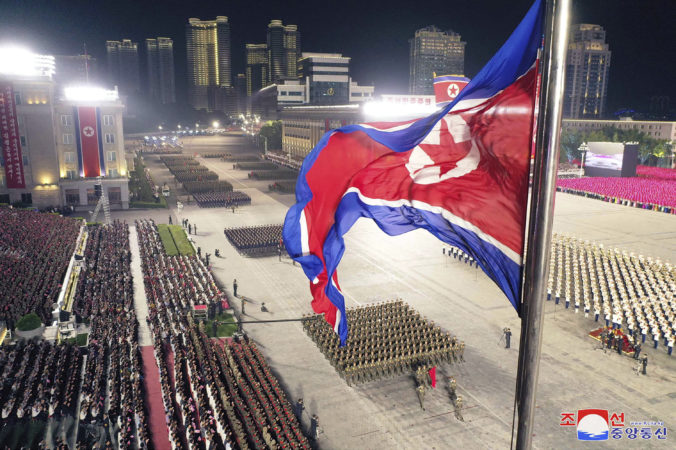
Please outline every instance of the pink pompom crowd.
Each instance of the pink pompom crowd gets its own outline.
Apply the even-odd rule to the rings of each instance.
[[[588,177],[557,180],[557,191],[574,194],[618,204],[668,213],[676,215],[676,169],[669,169],[643,166],[639,166],[637,170],[638,177]]]

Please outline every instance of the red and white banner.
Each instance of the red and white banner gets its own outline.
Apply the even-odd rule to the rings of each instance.
[[[8,188],[26,188],[25,176],[22,158],[22,152],[18,124],[14,94],[12,85],[8,83],[2,83],[0,86],[0,140],[3,152],[5,170]]]
[[[470,79],[465,77],[449,75],[450,76],[440,76],[434,78],[434,90],[437,104],[444,104],[453,101],[466,85],[469,83]]]
[[[99,129],[98,131],[96,108],[92,106],[81,106],[77,108],[78,113],[79,131],[79,143],[78,150],[81,152],[83,169],[85,178],[102,176],[101,171]]]

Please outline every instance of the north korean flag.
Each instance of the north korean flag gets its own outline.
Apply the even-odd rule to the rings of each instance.
[[[336,270],[345,249],[343,236],[360,217],[371,218],[386,234],[397,235],[422,227],[444,242],[456,247],[473,257],[488,276],[496,282],[516,309],[519,305],[530,155],[533,129],[536,80],[536,57],[542,40],[544,13],[543,0],[536,0],[521,23],[500,50],[450,104],[431,116],[406,122],[351,125],[326,133],[303,163],[296,187],[296,204],[288,211],[284,225],[283,238],[289,255],[300,263],[310,282],[313,311],[324,315],[344,344],[349,333],[344,298],[340,290]]]
[[[85,178],[94,177],[105,175],[103,168],[102,157],[102,145],[100,131],[97,108],[92,106],[77,106],[76,111],[77,122],[79,133],[77,133],[78,158]]]
[[[448,103],[453,101],[467,85],[470,81],[470,79],[462,76],[450,75],[444,76],[434,76],[434,87],[435,97],[437,105],[445,105]]]

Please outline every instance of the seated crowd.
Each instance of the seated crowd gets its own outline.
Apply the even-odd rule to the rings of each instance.
[[[283,249],[282,232],[282,225],[265,225],[263,226],[254,226],[238,228],[228,228],[224,229],[224,233],[229,242],[240,252],[249,256],[262,256],[277,252],[281,245]]]
[[[44,214],[31,211],[0,207],[0,292],[0,320],[5,320],[11,329],[20,317],[31,312],[38,314],[43,323],[51,323],[54,304],[58,298],[62,282],[74,250],[82,222],[52,214]]]
[[[200,207],[208,208],[219,207],[224,207],[228,208],[233,207],[237,207],[251,204],[251,198],[245,193],[238,191],[232,191],[230,192],[215,192],[195,193],[193,196]]]
[[[676,268],[662,262],[614,248],[606,248],[602,245],[568,236],[554,234],[552,246],[548,284],[548,298],[557,302],[564,301],[566,308],[573,306],[576,313],[582,308],[587,316],[592,312],[596,321],[603,317],[606,326],[612,325],[614,329],[625,329],[634,343],[644,343],[649,336],[654,349],[663,344],[671,355],[676,335]]]
[[[83,430],[78,435],[78,444],[87,449],[101,438],[116,443],[118,448],[151,448],[151,440],[144,400],[144,392],[141,380],[142,368],[140,349],[138,345],[138,323],[135,312],[130,262],[129,229],[126,223],[115,222],[108,226],[89,226],[85,253],[85,268],[80,277],[72,309],[78,318],[88,320],[90,325],[88,355],[82,387],[80,409],[80,423]]]
[[[155,224],[150,221],[139,221],[137,224],[149,311],[148,321],[152,336],[155,355],[160,372],[160,383],[171,447],[193,449],[230,448],[309,448],[308,442],[301,432],[290,405],[263,358],[253,344],[234,344],[208,339],[203,324],[196,324],[189,312],[194,304],[220,303],[225,296],[215,289],[206,289],[211,283],[211,275],[197,258],[191,257],[192,268],[188,271],[185,257],[169,257],[163,254],[163,248]]]
[[[339,337],[321,315],[312,315],[305,318],[303,325],[305,331],[348,384],[367,382],[412,372],[421,367],[431,367],[445,362],[449,363],[464,361],[464,342],[459,342],[447,332],[426,319],[401,300],[397,300],[347,310],[349,332],[346,345],[341,347]]]
[[[2,429],[8,423],[22,418],[45,421],[53,416],[74,415],[80,388],[80,374],[82,362],[82,356],[77,346],[65,343],[56,345],[44,340],[33,340],[29,341],[20,341],[12,347],[0,346],[0,365],[2,369],[0,381],[0,403],[2,410],[0,421]]]

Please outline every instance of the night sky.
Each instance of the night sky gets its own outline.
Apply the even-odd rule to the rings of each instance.
[[[105,1],[57,0],[0,0],[0,42],[22,43],[37,52],[56,54],[77,54],[85,41],[89,52],[99,59],[99,66],[105,70],[104,41],[130,38],[142,45],[144,38],[162,36],[174,38],[177,89],[180,99],[185,91],[185,26],[188,18],[214,19],[216,15],[227,15],[231,21],[233,75],[244,71],[244,43],[265,43],[267,26],[271,19],[282,19],[285,24],[297,24],[301,33],[303,51],[336,52],[352,57],[351,70],[353,78],[361,84],[375,84],[378,93],[408,93],[408,40],[417,29],[431,24],[458,32],[467,43],[465,61],[465,75],[472,77],[499,47],[518,23],[530,4],[531,0],[428,0],[413,2],[393,0],[386,2],[344,0],[328,2],[286,0],[270,2],[252,1],[152,1],[124,0]],[[669,95],[674,108],[676,97],[674,85],[676,62],[676,0],[573,0],[573,21],[600,24],[605,28],[612,53],[608,106],[609,112],[625,107],[646,110],[651,95]],[[141,51],[142,69],[145,55]]]

